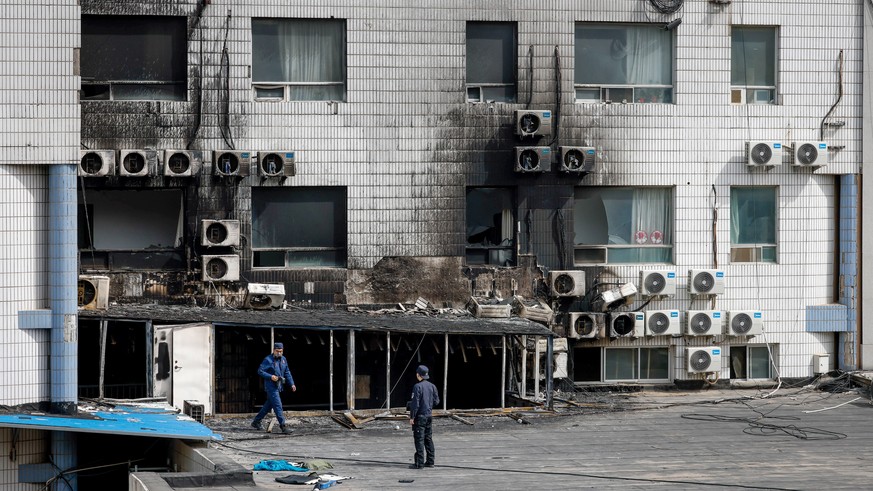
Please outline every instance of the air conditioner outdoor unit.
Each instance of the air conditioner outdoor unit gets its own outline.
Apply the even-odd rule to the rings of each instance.
[[[758,311],[729,311],[727,314],[727,322],[725,330],[725,334],[733,336],[753,336],[763,334],[763,319],[762,312]]]
[[[747,167],[763,167],[778,166],[782,164],[782,144],[778,142],[754,141],[750,141],[746,143]]]
[[[515,110],[515,134],[522,137],[529,136],[550,136],[552,133],[552,112],[548,110]]]
[[[681,335],[680,311],[676,310],[655,310],[655,311],[645,311],[645,334],[648,336]]]
[[[612,312],[607,314],[608,333],[609,337],[638,337],[644,334],[645,318],[644,312]]]
[[[204,419],[205,405],[201,403],[197,400],[184,400],[183,405],[183,413],[190,417],[196,421],[202,424],[204,423]]]
[[[240,224],[239,220],[207,220],[201,220],[201,245],[209,247],[239,246],[240,242]]]
[[[792,142],[792,166],[799,167],[820,167],[828,164],[828,145],[826,142],[818,141],[804,142]]]
[[[249,308],[259,310],[264,310],[276,308],[282,306],[285,296],[285,289],[284,284],[270,284],[250,283],[247,287],[247,291],[244,304],[245,308]]]
[[[688,286],[688,290],[691,295],[718,295],[724,293],[725,285],[725,278],[724,271],[712,269],[693,269],[689,271]]]
[[[686,347],[687,365],[688,372],[693,373],[721,372],[721,347]]]
[[[211,159],[211,152],[205,151],[171,150],[164,150],[163,175],[169,177],[189,177],[197,174],[204,162],[208,163]]]
[[[239,281],[239,256],[235,255],[202,255],[202,281],[208,281],[212,282],[221,281]]]
[[[109,284],[110,280],[108,276],[87,276],[83,275],[78,278],[77,294],[78,298],[78,306],[86,310],[106,310],[108,307]]]
[[[295,160],[295,152],[291,151],[268,151],[258,153],[258,171],[260,176],[267,177],[290,177],[296,175]]]
[[[639,293],[644,296],[672,296],[676,294],[676,290],[677,280],[675,271],[667,270],[642,270],[640,273],[640,284]]]
[[[722,325],[724,318],[721,311],[698,310],[688,310],[685,315],[685,323],[686,325],[685,334],[691,336],[705,336],[720,335],[722,332]]]
[[[579,297],[584,295],[586,291],[585,280],[585,275],[584,271],[572,270],[567,271],[550,271],[548,277],[550,289],[552,296],[561,297]]]
[[[96,177],[114,175],[116,163],[116,150],[80,150],[80,160],[77,175],[87,177]]]
[[[550,147],[515,147],[515,162],[514,171],[520,173],[541,173],[550,170],[551,166],[551,151]]]
[[[594,168],[596,153],[595,148],[591,147],[573,147],[559,146],[560,162],[560,171],[566,173],[572,173],[587,174],[592,172]]]
[[[122,149],[119,153],[118,175],[130,177],[145,177],[150,175],[150,162],[156,162],[156,152],[153,150],[134,150]]]
[[[567,337],[575,339],[599,339],[605,337],[605,314],[599,313],[594,313],[570,312],[568,318]]]
[[[250,172],[253,156],[252,152],[248,151],[229,151],[217,151],[213,153],[217,156],[214,161],[214,173],[218,176],[248,176]]]

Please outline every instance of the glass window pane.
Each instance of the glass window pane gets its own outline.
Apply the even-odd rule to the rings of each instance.
[[[173,81],[184,82],[187,78],[186,17],[147,16],[82,15],[81,75],[84,80],[109,81]]]
[[[255,87],[255,97],[259,99],[269,99],[280,100],[284,99],[284,87],[270,87],[272,88]]]
[[[516,88],[515,84],[510,86],[483,87],[484,97],[485,101],[504,102],[514,102],[516,99]]]
[[[776,189],[771,187],[759,187],[751,188],[733,187],[731,191],[731,244],[776,244]]]
[[[340,267],[344,267],[346,263],[346,249],[337,249],[339,250],[315,251],[288,251],[286,257],[285,266],[290,267],[321,267],[325,266]]]
[[[650,247],[646,248],[641,247],[639,248],[611,248],[608,253],[608,261],[610,264],[647,263],[668,263],[672,262],[672,248],[654,248]]]
[[[113,84],[111,89],[112,93],[112,99],[117,100],[187,100],[187,89],[186,84],[178,84]]]
[[[285,251],[253,251],[253,267],[285,267]]]
[[[640,379],[669,379],[669,349],[665,347],[661,348],[640,348]]]
[[[513,212],[513,193],[511,188],[468,188],[466,194],[466,233],[468,246],[512,246],[514,242],[515,222]]]
[[[732,30],[731,71],[731,85],[738,86],[776,86],[776,29],[772,27],[745,27],[733,26]]]
[[[90,215],[84,218],[84,222],[91,226],[94,250],[127,250],[170,249],[182,246],[184,216],[182,203],[184,194],[178,188],[167,190],[89,190],[87,197],[87,208],[80,205],[80,212],[88,211]]]
[[[345,48],[345,22],[341,20],[327,19],[252,19],[252,82],[345,82],[346,53]]]
[[[575,34],[575,83],[580,84],[619,85],[672,85],[672,65],[673,49],[672,32],[664,30],[660,25],[589,24],[581,23],[576,25]]]
[[[769,357],[769,349],[765,346],[760,347],[749,347],[749,378],[772,378],[771,365]]]
[[[253,248],[302,247],[346,247],[346,189],[342,187],[295,187],[291,188],[252,188],[252,244]]]
[[[638,188],[580,187],[575,190],[574,217],[575,245],[637,244],[668,245],[672,242],[672,207],[671,190],[663,188]]]
[[[343,85],[327,85],[301,86],[293,85],[289,87],[289,100],[306,101],[326,100],[335,101],[343,101],[345,97],[345,90]]]
[[[729,348],[730,358],[730,379],[743,379],[747,378],[747,346],[733,346]]]
[[[516,78],[516,58],[515,23],[475,22],[468,22],[466,46],[467,83],[496,83],[515,84]]]
[[[637,378],[637,371],[636,367],[637,357],[637,350],[632,348],[622,349],[606,349],[605,374],[605,380],[631,380]]]

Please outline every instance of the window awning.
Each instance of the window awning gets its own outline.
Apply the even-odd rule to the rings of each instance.
[[[187,440],[213,441],[222,440],[221,436],[213,432],[207,427],[175,409],[165,404],[158,405],[154,404],[142,405],[132,404],[128,405],[117,405],[110,409],[102,410],[80,409],[78,414],[69,416],[37,412],[5,413],[0,414],[0,428],[15,428],[50,431],[63,431],[178,439]]]

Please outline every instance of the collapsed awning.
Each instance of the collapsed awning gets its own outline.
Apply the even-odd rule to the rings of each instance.
[[[80,412],[73,416],[49,414],[38,412],[14,413],[0,413],[0,428],[16,428],[49,431],[61,431],[94,433],[203,441],[212,440],[222,440],[221,436],[212,432],[209,428],[166,404],[158,405],[153,404],[145,405],[117,405],[109,409],[101,410],[94,410],[80,407]]]

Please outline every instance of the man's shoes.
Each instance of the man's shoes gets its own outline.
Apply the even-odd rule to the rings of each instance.
[[[281,428],[281,433],[285,434],[289,434],[293,433],[293,430],[285,425],[283,425],[279,428]]]
[[[263,427],[261,422],[259,421],[253,421],[251,424],[252,427],[257,430],[263,430]]]
[[[433,462],[429,463],[426,462],[424,465],[424,467],[430,467],[430,468],[434,467],[434,463]]]
[[[409,469],[420,469],[424,466],[417,464],[411,464],[410,466],[409,464]]]

